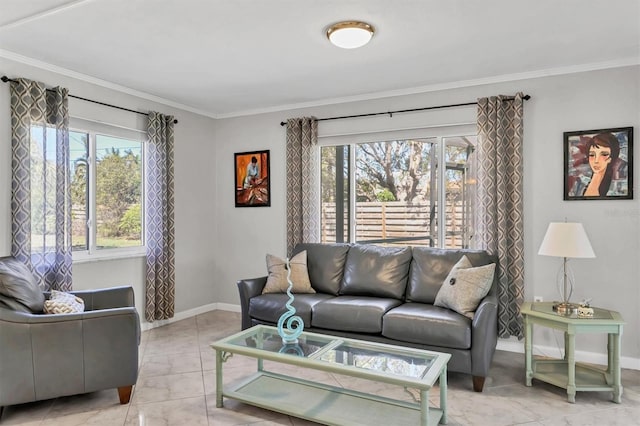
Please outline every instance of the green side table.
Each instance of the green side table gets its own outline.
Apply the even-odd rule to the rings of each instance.
[[[569,315],[561,315],[553,312],[553,302],[525,302],[520,310],[524,318],[525,330],[526,385],[531,387],[533,378],[567,389],[568,401],[574,404],[576,391],[611,391],[613,395],[613,401],[617,403],[621,402],[622,391],[620,362],[621,342],[620,337],[622,333],[624,321],[619,313],[605,309],[595,308],[593,317],[585,318],[579,317],[575,314]],[[607,351],[608,355],[608,365],[606,370],[590,365],[575,362],[575,336],[580,333],[608,333]],[[565,354],[563,359],[548,359],[534,358],[532,354],[533,324],[564,331]]]

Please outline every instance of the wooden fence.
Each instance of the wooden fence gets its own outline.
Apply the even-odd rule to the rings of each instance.
[[[393,244],[420,246],[437,246],[437,204],[432,208],[430,204],[408,204],[404,202],[357,202],[356,207],[356,242],[369,242],[388,245]],[[462,202],[449,202],[446,207],[446,218],[445,247],[454,248],[464,248],[467,244],[468,236],[466,235],[465,214]],[[322,203],[321,222],[321,242],[336,242],[336,214],[335,203]],[[344,232],[345,240],[348,233],[346,219]]]

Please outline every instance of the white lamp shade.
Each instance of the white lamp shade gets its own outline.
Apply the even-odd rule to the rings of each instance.
[[[594,258],[595,254],[582,224],[580,223],[570,223],[564,222],[556,223],[552,222],[549,225],[539,250],[538,254],[541,255],[571,258]]]
[[[332,44],[342,48],[349,49],[357,48],[363,46],[369,42],[373,36],[374,30],[372,26],[362,22],[352,21],[335,24],[327,30],[327,36]]]

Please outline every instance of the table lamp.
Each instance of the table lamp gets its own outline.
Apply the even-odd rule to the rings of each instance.
[[[558,273],[558,278],[562,273],[562,280],[558,279],[558,287],[562,301],[560,303],[554,304],[553,309],[561,314],[571,314],[577,311],[578,305],[570,303],[570,300],[574,287],[575,280],[571,269],[568,264],[569,258],[594,258],[595,255],[582,223],[556,222],[552,222],[549,225],[539,250],[538,254],[548,256],[563,257],[563,263],[561,268]]]

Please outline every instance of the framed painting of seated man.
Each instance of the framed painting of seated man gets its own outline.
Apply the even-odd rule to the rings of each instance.
[[[237,153],[234,154],[235,207],[261,207],[270,206],[269,150],[257,151]]]

